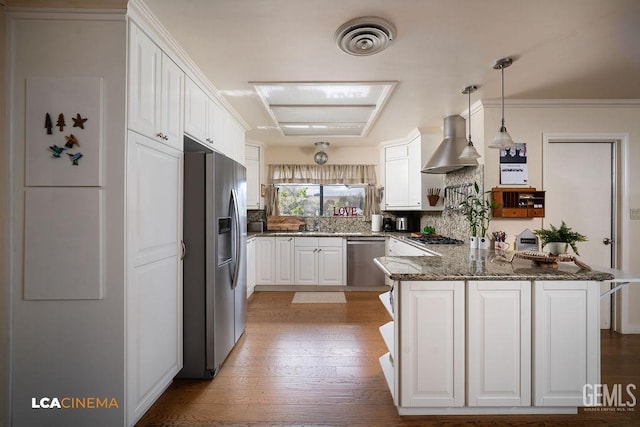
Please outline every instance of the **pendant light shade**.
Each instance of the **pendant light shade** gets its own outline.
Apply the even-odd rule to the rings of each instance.
[[[512,139],[505,126],[504,113],[504,69],[510,66],[513,62],[512,58],[504,58],[497,61],[493,68],[501,70],[501,81],[502,85],[501,100],[501,114],[502,112],[501,126],[497,134],[492,143],[488,146],[489,148],[504,149],[515,147],[515,144]]]
[[[325,151],[328,147],[330,144],[327,142],[316,142],[315,144],[317,151],[314,156],[314,160],[316,164],[320,165],[324,165],[328,160],[328,156],[325,152]]]
[[[472,85],[467,87],[461,92],[468,95],[468,117],[467,121],[469,126],[469,134],[468,143],[463,150],[459,157],[461,159],[476,159],[481,157],[472,142],[471,135],[471,93],[477,90],[477,86]]]

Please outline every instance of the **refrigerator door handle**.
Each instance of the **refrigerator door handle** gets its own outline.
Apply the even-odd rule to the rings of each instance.
[[[233,213],[233,218],[234,240],[235,252],[233,262],[234,269],[232,279],[232,289],[235,289],[238,283],[239,272],[239,268],[241,252],[241,242],[240,219],[239,206],[237,193],[235,189],[231,189],[231,197]]]

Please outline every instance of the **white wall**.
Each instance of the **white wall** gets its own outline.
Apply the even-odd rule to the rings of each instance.
[[[312,142],[310,142],[308,147],[276,146],[266,146],[265,151],[265,165],[274,164],[314,164],[313,156],[316,150]],[[326,152],[329,157],[328,164],[372,164],[378,166],[379,162],[379,152],[378,148],[372,147],[338,147],[330,145]]]
[[[34,20],[32,16],[16,15],[10,23],[14,73],[9,86],[12,90],[10,142],[13,149],[11,154],[13,203],[12,277],[11,281],[13,310],[12,322],[13,425],[122,425],[124,421],[124,357],[125,353],[124,342],[124,223],[126,44],[126,23],[123,15],[102,15],[100,20],[79,22],[71,14],[58,21]],[[54,301],[27,301],[23,299],[23,232],[24,228],[25,78],[30,76],[63,77],[102,77],[104,82],[103,127],[104,204],[102,213],[105,229],[103,246],[104,284],[104,298],[97,300]],[[120,409],[68,410],[31,409],[31,400],[35,397],[80,397],[117,398]]]
[[[505,109],[506,127],[515,141],[527,143],[529,178],[529,185],[543,190],[543,133],[628,133],[629,139],[627,158],[627,174],[624,178],[629,185],[627,194],[628,208],[640,208],[640,187],[634,184],[640,181],[640,138],[640,101],[601,102],[553,101],[515,101],[506,102]],[[640,274],[640,221],[629,221],[629,212],[621,212],[629,227],[623,233],[628,245],[622,249],[626,254],[623,258],[621,269]],[[640,332],[640,284],[632,284],[624,293],[630,304],[628,309],[623,313],[629,328],[626,332]],[[542,227],[542,219],[494,219],[489,230],[505,230],[512,238],[526,228],[533,230]],[[485,189],[499,186],[499,151],[487,148],[484,150],[485,176]],[[490,142],[499,128],[500,118],[499,103],[485,104],[484,131],[483,140]],[[568,193],[567,201],[572,197]]]

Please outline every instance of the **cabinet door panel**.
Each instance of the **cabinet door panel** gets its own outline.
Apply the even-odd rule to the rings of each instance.
[[[599,286],[597,282],[564,281],[534,281],[535,303],[534,322],[535,328],[534,335],[535,351],[534,406],[583,406],[583,385],[600,383],[599,365],[600,343],[599,318]]]
[[[256,241],[257,240],[253,239],[247,242],[247,263],[247,298],[253,294],[256,283]]]
[[[185,111],[184,132],[196,139],[202,142],[206,142],[207,136],[207,105],[209,99],[203,90],[195,84],[192,80],[187,78],[185,81]]]
[[[398,159],[388,160],[385,163],[385,177],[386,181],[385,188],[385,203],[388,208],[399,207],[406,207],[408,204],[408,178],[409,162],[408,158],[402,158]]]
[[[166,138],[165,143],[179,150],[183,150],[183,93],[185,74],[170,58],[163,54],[162,63],[162,92],[161,113],[162,133]]]
[[[337,247],[320,247],[318,253],[318,284],[323,285],[343,285],[343,253],[342,246]]]
[[[132,24],[130,34],[129,108],[129,128],[150,137],[154,137],[159,130],[160,114],[161,68],[161,57],[162,53],[158,46],[136,26]]]
[[[295,247],[295,284],[303,285],[307,284],[314,285],[318,283],[318,251],[317,247],[303,247]]]
[[[465,399],[465,376],[464,331],[465,304],[464,299],[464,282],[410,282],[409,286],[401,287],[400,295],[403,312],[400,319],[400,326],[401,406],[412,407],[444,407],[463,406]]]
[[[472,281],[467,284],[468,294],[468,315],[467,319],[468,333],[468,406],[530,406],[531,397],[531,361],[530,342],[531,338],[530,281]]]
[[[260,237],[256,239],[256,284],[262,285],[275,284],[275,238],[271,237]]]
[[[276,238],[275,246],[275,284],[294,284],[294,251],[293,238],[281,237],[283,238]]]

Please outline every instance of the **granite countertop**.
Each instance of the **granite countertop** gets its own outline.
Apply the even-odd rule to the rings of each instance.
[[[403,232],[374,232],[370,231],[362,232],[344,232],[338,231],[334,232],[314,231],[266,231],[262,232],[248,232],[249,237],[257,236],[255,237],[390,237],[401,238],[410,234],[409,233]]]
[[[591,270],[583,270],[573,263],[559,263],[558,269],[535,267],[531,261],[517,258],[510,263],[503,257],[496,256],[493,250],[486,250],[470,249],[468,245],[425,245],[426,249],[441,256],[400,256],[375,258],[374,262],[393,280],[408,281],[481,280],[580,280],[601,281],[614,279],[614,275],[610,273]]]

